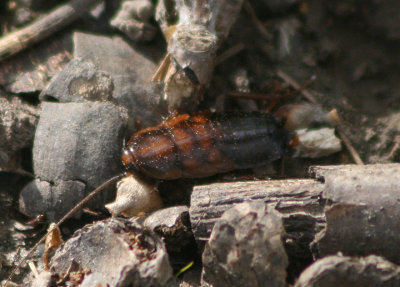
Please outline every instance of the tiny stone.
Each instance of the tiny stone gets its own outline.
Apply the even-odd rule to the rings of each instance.
[[[295,148],[295,153],[292,157],[318,158],[331,155],[332,154],[341,151],[341,141],[335,134],[335,128],[321,128],[319,129],[302,129],[295,131],[299,139],[299,144]]]
[[[19,211],[24,214],[30,217],[33,217],[38,214],[45,214],[48,221],[55,221],[65,214],[83,198],[85,194],[85,184],[79,181],[65,181],[61,180],[57,181],[57,185],[52,185],[46,181],[42,181],[39,179],[35,179],[21,190],[19,200]],[[81,215],[81,212],[77,212],[74,217],[78,219]]]
[[[157,211],[153,213],[145,219],[144,224],[147,227],[153,230],[161,227],[172,228],[182,219],[182,217],[188,216],[189,211],[187,206],[175,206],[173,207],[167,208]]]
[[[213,286],[266,286],[267,281],[269,286],[286,286],[286,270],[288,263],[288,259],[283,245],[282,238],[284,231],[281,217],[278,212],[271,208],[267,207],[265,203],[261,201],[258,201],[249,203],[245,202],[237,205],[226,211],[214,226],[212,233],[203,253],[203,268],[202,281]]]
[[[196,245],[193,234],[191,230],[189,215],[189,210],[187,206],[176,206],[159,210],[153,213],[144,220],[144,226],[152,230],[164,240],[168,253],[171,257],[171,261],[178,261],[181,257],[184,262],[189,260],[190,256],[195,256],[196,250]]]
[[[319,286],[330,287],[335,287],[339,286],[343,287],[366,286],[399,286],[400,278],[400,267],[388,261],[381,257],[372,255],[371,256],[358,258],[352,257],[346,257],[338,255],[326,257],[317,261],[303,271],[295,285],[295,287],[315,287]]]
[[[107,73],[98,70],[93,63],[85,61],[81,59],[72,59],[65,68],[52,79],[50,83],[41,93],[39,97],[42,100],[47,100],[56,99],[60,102],[80,102],[89,100],[90,101],[105,101],[111,98],[114,87],[112,79]]]
[[[73,236],[58,249],[51,262],[51,270],[60,275],[67,270],[72,260],[76,261],[82,269],[88,268],[92,274],[86,277],[82,283],[83,286],[94,286],[90,283],[101,282],[110,286],[175,286],[175,280],[172,275],[172,270],[169,264],[168,257],[162,240],[155,234],[142,226],[138,223],[127,220],[111,218],[88,225],[75,232]]]
[[[152,2],[147,0],[136,0],[134,1],[126,1],[122,2],[121,8],[116,15],[111,21],[111,25],[118,29],[127,35],[131,40],[139,42],[142,41],[151,41],[154,37],[157,31],[156,27],[149,23],[154,11],[154,6]]]

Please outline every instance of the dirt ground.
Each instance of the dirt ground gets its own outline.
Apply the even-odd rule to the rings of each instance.
[[[365,163],[396,162],[400,161],[400,52],[400,2],[395,0],[383,1],[370,0],[366,1],[330,1],[306,0],[282,2],[297,2],[287,7],[271,5],[276,1],[249,1],[255,12],[255,16],[243,9],[228,38],[219,50],[219,55],[236,44],[244,45],[244,49],[216,66],[211,84],[199,109],[216,107],[216,98],[237,88],[235,81],[239,75],[245,75],[251,91],[267,93],[275,79],[286,89],[286,84],[278,75],[278,71],[282,71],[301,84],[313,79],[312,85],[307,89],[326,110],[336,108],[342,118],[344,131]],[[29,175],[22,174],[16,169],[6,170],[0,165],[0,205],[2,209],[0,216],[0,279],[5,278],[11,269],[12,261],[37,239],[37,233],[42,234],[40,228],[29,231],[18,230],[15,225],[29,220],[18,212],[18,193],[30,179]],[[51,7],[45,0],[34,6],[30,1],[3,1],[0,5],[0,24],[3,34],[10,32],[17,26],[27,23]],[[286,177],[305,177],[310,165],[354,163],[347,149],[339,153],[320,159],[286,159]],[[115,33],[107,24],[119,3],[115,1],[106,5],[109,10],[102,18],[85,18],[57,33],[56,37],[62,37],[78,30],[107,35]],[[17,84],[4,73],[5,65],[13,65],[14,58],[9,58],[3,65],[0,75],[0,97],[9,100],[19,98],[25,103],[37,108],[40,103],[38,98],[40,87],[29,92],[16,89]],[[33,174],[31,154],[33,134],[26,145],[16,151],[23,159],[19,168]],[[157,51],[157,56],[164,55],[166,46],[159,31],[155,39],[143,47]],[[53,38],[49,38],[23,53],[21,57],[46,46]],[[168,198],[171,202],[188,200],[186,195]],[[291,102],[308,102],[302,95],[297,95]],[[164,184],[161,189],[171,189],[173,182]],[[264,26],[266,33],[257,28],[257,21]],[[67,62],[66,58],[58,64],[62,67]],[[72,52],[68,43],[63,47]],[[207,179],[199,183],[211,181]]]

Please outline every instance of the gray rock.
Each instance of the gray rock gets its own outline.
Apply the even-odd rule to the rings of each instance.
[[[89,268],[92,274],[84,279],[81,286],[93,286],[99,282],[109,286],[174,286],[175,284],[165,247],[161,239],[155,234],[142,226],[136,222],[120,219],[113,218],[88,225],[74,233],[74,235],[58,249],[51,262],[51,267],[55,273],[60,274],[66,271],[73,259],[83,268]]]
[[[52,79],[50,83],[41,93],[39,97],[42,101],[56,99],[60,102],[80,102],[88,100],[91,101],[105,101],[111,99],[114,86],[113,85],[112,78],[107,74],[97,70],[94,64],[80,59],[73,59],[65,68]]]
[[[126,1],[122,2],[120,10],[118,11],[116,15],[111,21],[111,25],[121,31],[125,34],[132,40],[136,42],[147,41],[151,41],[154,37],[158,29],[150,22],[154,12],[154,6],[152,1],[146,0],[135,0],[133,1]]]
[[[71,60],[71,36],[67,33],[61,34],[60,32],[57,36],[51,37],[46,40],[39,43],[34,47],[1,62],[0,65],[0,85],[6,90],[12,93],[36,93],[42,90],[49,83],[51,76],[52,76],[62,70],[65,65]]]
[[[180,221],[181,223],[183,218],[189,215],[189,210],[187,206],[175,206],[173,207],[167,208],[157,211],[153,213],[145,219],[144,224],[147,227],[153,230],[165,228],[170,229],[177,225]]]
[[[34,170],[37,180],[25,188],[21,195],[20,201],[24,203],[22,211],[30,215],[37,212],[48,215],[49,220],[55,220],[64,215],[64,210],[68,210],[87,193],[112,176],[116,175],[121,171],[120,154],[123,133],[127,120],[127,112],[111,103],[86,102],[84,103],[43,103],[41,117],[35,135],[33,154]],[[103,204],[111,199],[112,194],[105,191],[96,197],[98,201],[92,200],[89,206],[93,208],[101,208]],[[65,186],[71,186],[78,194],[70,192],[67,196]],[[32,192],[42,196],[35,198],[28,194]],[[52,202],[36,203],[46,198]],[[85,186],[85,192],[82,194],[82,186]],[[62,202],[65,198],[68,202]],[[52,207],[54,204],[59,207]]]
[[[83,198],[84,198],[86,186],[83,182],[76,180],[57,180],[56,184],[52,184],[47,181],[42,181],[39,179],[35,179],[24,187],[20,192],[19,203],[19,210],[26,215],[33,217],[38,214],[46,214],[46,216],[50,221],[54,221],[65,214]],[[78,219],[81,215],[81,212],[77,212],[74,217]]]
[[[162,95],[157,90],[158,86],[153,86],[150,82],[152,76],[156,69],[155,63],[147,52],[142,51],[137,47],[133,48],[129,45],[120,37],[114,37],[112,38],[77,32],[73,36],[74,46],[74,58],[81,58],[85,61],[91,62],[95,65],[97,69],[106,73],[112,77],[114,85],[112,97],[115,102],[128,109],[130,130],[133,130],[137,120],[140,120],[143,127],[154,125],[158,124],[161,120],[163,113],[167,111],[158,106]]]
[[[203,268],[202,281],[213,286],[286,286],[286,268],[288,264],[288,259],[283,246],[282,239],[284,232],[281,217],[278,212],[271,208],[267,207],[263,201],[248,203],[242,203],[226,211],[216,223],[211,234],[210,239],[206,245],[202,258],[203,260]]]
[[[317,261],[303,271],[295,285],[295,287],[315,287],[319,286],[328,287],[335,287],[339,286],[343,287],[364,286],[400,286],[400,267],[378,256],[370,256],[363,258],[356,258],[339,256],[335,255],[326,257]]]
[[[156,211],[146,218],[144,222],[144,225],[159,235],[165,242],[168,253],[170,256],[172,261],[181,257],[187,257],[183,259],[189,260],[187,259],[195,252],[195,242],[193,234],[191,230],[189,215],[189,208],[186,206],[176,206]]]
[[[0,97],[0,170],[17,171],[21,169],[20,163],[22,158],[21,149],[31,146],[33,140],[34,132],[39,116],[39,109],[22,102],[20,98],[14,97],[12,98]]]

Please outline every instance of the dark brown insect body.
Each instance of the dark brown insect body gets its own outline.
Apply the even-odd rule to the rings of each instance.
[[[126,168],[131,171],[138,172],[157,179],[193,178],[205,177],[232,170],[258,167],[282,157],[286,151],[292,136],[288,131],[284,130],[274,117],[270,114],[258,112],[240,113],[228,113],[200,114],[192,116],[185,114],[169,119],[158,126],[142,130],[132,136],[123,152],[122,160]]]
[[[132,136],[123,152],[122,160],[127,170],[140,173],[158,179],[195,178],[210,176],[219,173],[233,170],[257,167],[282,157],[293,138],[292,134],[284,129],[272,115],[258,112],[246,113],[199,114],[192,116],[185,114],[169,119],[158,126],[142,130]],[[72,209],[39,240],[31,249],[25,257],[20,260],[8,278],[10,280],[21,265],[50,234],[55,230],[68,218],[83,207],[89,200],[110,184],[121,178],[123,173],[108,180],[93,191],[82,200]]]

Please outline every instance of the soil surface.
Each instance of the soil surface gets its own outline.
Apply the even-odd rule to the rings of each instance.
[[[271,1],[249,1],[256,15],[251,15],[248,9],[243,9],[229,36],[219,50],[218,55],[238,44],[245,48],[216,66],[210,88],[206,92],[199,109],[218,109],[218,96],[240,89],[240,80],[247,81],[246,88],[253,92],[269,93],[272,88],[284,91],[290,87],[278,74],[283,72],[302,85],[313,79],[307,90],[327,111],[336,108],[342,120],[344,131],[365,163],[396,162],[400,161],[400,52],[400,2],[395,0],[383,1],[322,1],[316,0],[294,1],[281,1],[286,4],[274,6]],[[76,30],[110,36],[118,34],[108,24],[117,6],[115,2],[105,4],[105,12],[99,17],[87,16],[31,48],[0,63],[0,97],[10,102],[15,98],[20,99],[22,104],[37,109],[40,104],[39,93],[48,83],[49,79],[60,71],[71,58],[72,50],[71,35]],[[30,134],[25,144],[14,143],[20,150],[9,149],[13,154],[13,161],[0,166],[0,205],[3,211],[0,215],[0,279],[5,279],[17,257],[26,254],[26,249],[39,239],[45,228],[42,224],[24,231],[25,222],[30,220],[18,212],[18,195],[23,186],[31,180],[33,172],[31,153],[33,142],[33,134],[29,126],[19,132]],[[51,8],[50,4],[58,1],[3,1],[0,5],[0,36],[8,33],[42,15]],[[194,181],[174,181],[164,183],[159,187],[162,195],[173,189],[165,199],[166,204],[188,203],[188,194],[184,192],[194,185],[215,181],[234,180],[242,176],[249,177],[249,172],[241,172]],[[285,159],[285,177],[306,177],[309,165],[340,164],[354,163],[347,149],[328,157],[314,159]],[[166,47],[160,30],[151,42],[142,45],[141,49],[147,49],[160,60]],[[226,100],[225,109],[249,106],[242,101]],[[67,225],[67,236],[84,222],[71,221]],[[48,68],[45,79],[38,76],[38,65],[43,65]],[[289,102],[308,102],[300,93]],[[256,102],[258,109],[265,109],[268,103]],[[46,56],[56,50],[57,54],[51,59]],[[85,216],[87,221],[97,216]],[[7,134],[0,130],[0,138]],[[23,280],[21,274],[14,281]],[[125,39],[130,45],[135,45],[129,39]],[[261,30],[257,25],[262,25],[265,30]],[[35,259],[41,256],[38,250]],[[38,117],[37,112],[32,112],[33,116]],[[5,116],[1,115],[0,124]]]

